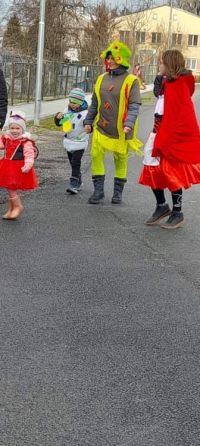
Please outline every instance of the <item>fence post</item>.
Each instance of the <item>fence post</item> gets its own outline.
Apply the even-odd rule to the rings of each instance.
[[[31,73],[31,66],[29,62],[28,66],[27,75],[27,83],[28,81],[27,88],[27,103],[29,103],[30,99],[30,89]]]
[[[50,97],[51,93],[51,78],[52,72],[50,69],[48,72],[48,97]]]
[[[11,104],[13,107],[14,103],[14,92],[15,76],[15,64],[16,63],[12,62],[11,71]]]
[[[77,86],[78,80],[78,76],[79,66],[77,65],[76,73],[76,77],[75,86]]]
[[[23,86],[24,76],[25,68],[25,64],[23,64],[23,67],[20,73],[21,74],[20,85],[20,102],[22,102],[23,94]]]
[[[67,64],[67,70],[65,82],[65,92],[64,90],[65,98],[67,96],[67,92],[68,82],[69,68],[69,64]]]
[[[57,91],[57,65],[55,61],[53,65],[54,67],[54,98],[56,97]]]
[[[84,69],[84,91],[87,92],[87,77],[86,79],[87,73],[87,66],[85,66]]]

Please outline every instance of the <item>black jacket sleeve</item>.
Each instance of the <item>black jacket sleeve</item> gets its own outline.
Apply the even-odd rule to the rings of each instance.
[[[7,106],[8,102],[7,89],[5,79],[2,71],[0,68],[0,129],[2,128],[5,122],[7,113]]]
[[[161,91],[162,86],[163,76],[161,75],[157,75],[154,81],[154,87],[153,92],[156,97],[158,97]]]

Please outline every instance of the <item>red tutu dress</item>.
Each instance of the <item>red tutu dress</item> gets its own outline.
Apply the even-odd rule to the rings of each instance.
[[[4,188],[12,190],[29,190],[34,189],[38,187],[38,180],[34,169],[32,166],[27,173],[23,173],[21,169],[27,163],[31,166],[34,162],[34,153],[35,151],[33,141],[32,141],[24,136],[19,137],[21,138],[13,139],[9,134],[0,136],[0,149],[4,149],[5,151],[4,157],[0,159],[0,188]]]
[[[152,154],[153,157],[160,157],[160,164],[155,166],[145,165],[143,168],[139,179],[139,183],[150,187],[153,189],[163,189],[167,188],[173,192],[182,188],[188,189],[191,185],[200,183],[200,131],[191,97],[194,92],[194,77],[187,72],[176,79],[172,81],[167,80],[165,83],[164,94],[164,114],[155,138]]]

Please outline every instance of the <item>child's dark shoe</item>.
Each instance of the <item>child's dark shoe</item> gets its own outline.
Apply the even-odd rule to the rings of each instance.
[[[78,193],[80,189],[79,178],[72,177],[70,178],[70,182],[69,186],[66,191],[71,194],[74,195],[74,194],[78,194]]]
[[[78,182],[77,190],[80,191],[82,190],[82,187],[83,185],[81,177],[79,177]]]
[[[177,229],[181,227],[184,221],[184,216],[182,212],[177,212],[173,211],[166,222],[166,223],[161,224],[161,228],[166,229]]]
[[[146,221],[146,225],[155,225],[159,223],[159,221],[170,214],[171,214],[171,211],[167,203],[163,205],[157,205],[155,210],[151,217]]]

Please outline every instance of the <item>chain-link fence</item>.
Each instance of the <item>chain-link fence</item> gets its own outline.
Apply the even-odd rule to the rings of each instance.
[[[89,65],[69,64],[45,61],[43,67],[42,94],[42,100],[48,100],[65,97],[73,87],[80,87],[86,92],[91,92],[98,75],[102,72],[103,68],[102,66]],[[2,65],[7,85],[9,101],[12,105],[19,102],[30,102],[34,100],[35,96],[36,72],[36,62],[31,62],[23,61],[20,59],[4,58]]]

